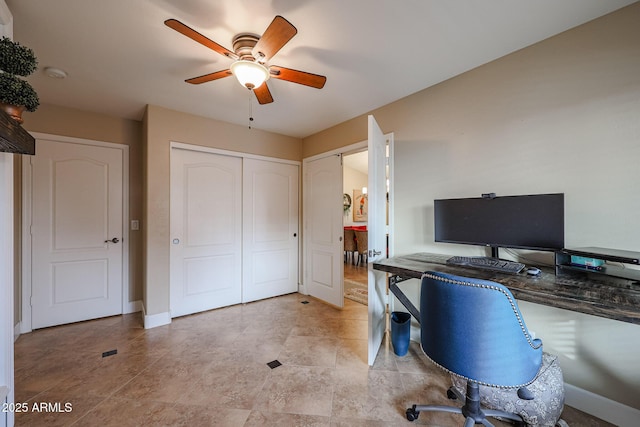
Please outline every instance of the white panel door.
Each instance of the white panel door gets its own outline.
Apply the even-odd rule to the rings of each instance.
[[[234,304],[241,303],[242,177],[242,158],[173,148],[171,152],[171,196],[170,221],[171,225],[170,266],[170,308],[172,318]]]
[[[32,328],[39,328],[118,314],[122,313],[123,196],[123,155],[120,149],[38,139],[37,155],[32,160]]]
[[[386,219],[386,150],[387,142],[374,117],[370,115],[368,119],[368,247],[368,323],[369,330],[368,345],[368,359],[369,365],[373,365],[386,330],[386,315],[388,300],[386,273],[372,269],[374,262],[386,257],[386,236],[387,232]]]
[[[243,159],[243,292],[242,301],[247,302],[297,292],[298,288],[298,261],[299,251],[298,242],[299,194],[299,167],[295,165],[254,159]]]
[[[305,287],[309,294],[333,305],[340,307],[344,306],[343,289],[343,244],[342,175],[341,155],[333,155],[305,163],[303,199],[304,198],[305,235]]]

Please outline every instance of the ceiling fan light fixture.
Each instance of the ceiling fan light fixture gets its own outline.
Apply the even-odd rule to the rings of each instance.
[[[250,89],[255,89],[261,86],[270,76],[268,69],[260,63],[246,60],[240,60],[233,63],[230,68],[232,73],[234,74],[241,85]]]

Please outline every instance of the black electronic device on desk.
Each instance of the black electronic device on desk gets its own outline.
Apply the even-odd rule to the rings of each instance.
[[[555,257],[556,271],[556,275],[575,274],[589,274],[602,275],[602,278],[615,278],[631,280],[637,283],[640,282],[640,270],[635,268],[627,268],[625,264],[634,265],[640,265],[640,253],[638,252],[606,248],[592,247],[584,247],[582,248],[566,248],[561,251],[556,252]]]

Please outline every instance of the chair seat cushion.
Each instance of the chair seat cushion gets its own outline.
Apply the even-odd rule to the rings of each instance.
[[[480,385],[480,392],[481,404],[484,408],[502,410],[520,415],[528,425],[554,427],[560,418],[564,404],[564,389],[562,372],[556,356],[547,353],[543,353],[541,368],[533,382],[527,388],[535,398],[531,400],[523,400],[518,397],[518,389],[506,389],[496,388]],[[466,380],[451,374],[454,387],[464,396],[466,389]]]

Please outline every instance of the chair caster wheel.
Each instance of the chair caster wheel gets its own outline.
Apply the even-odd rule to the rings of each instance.
[[[418,410],[417,412],[412,406],[412,408],[408,408],[406,411],[406,417],[408,421],[414,421],[418,418],[419,414]]]
[[[448,399],[453,400],[457,400],[457,396],[451,389],[447,389],[447,395]]]

